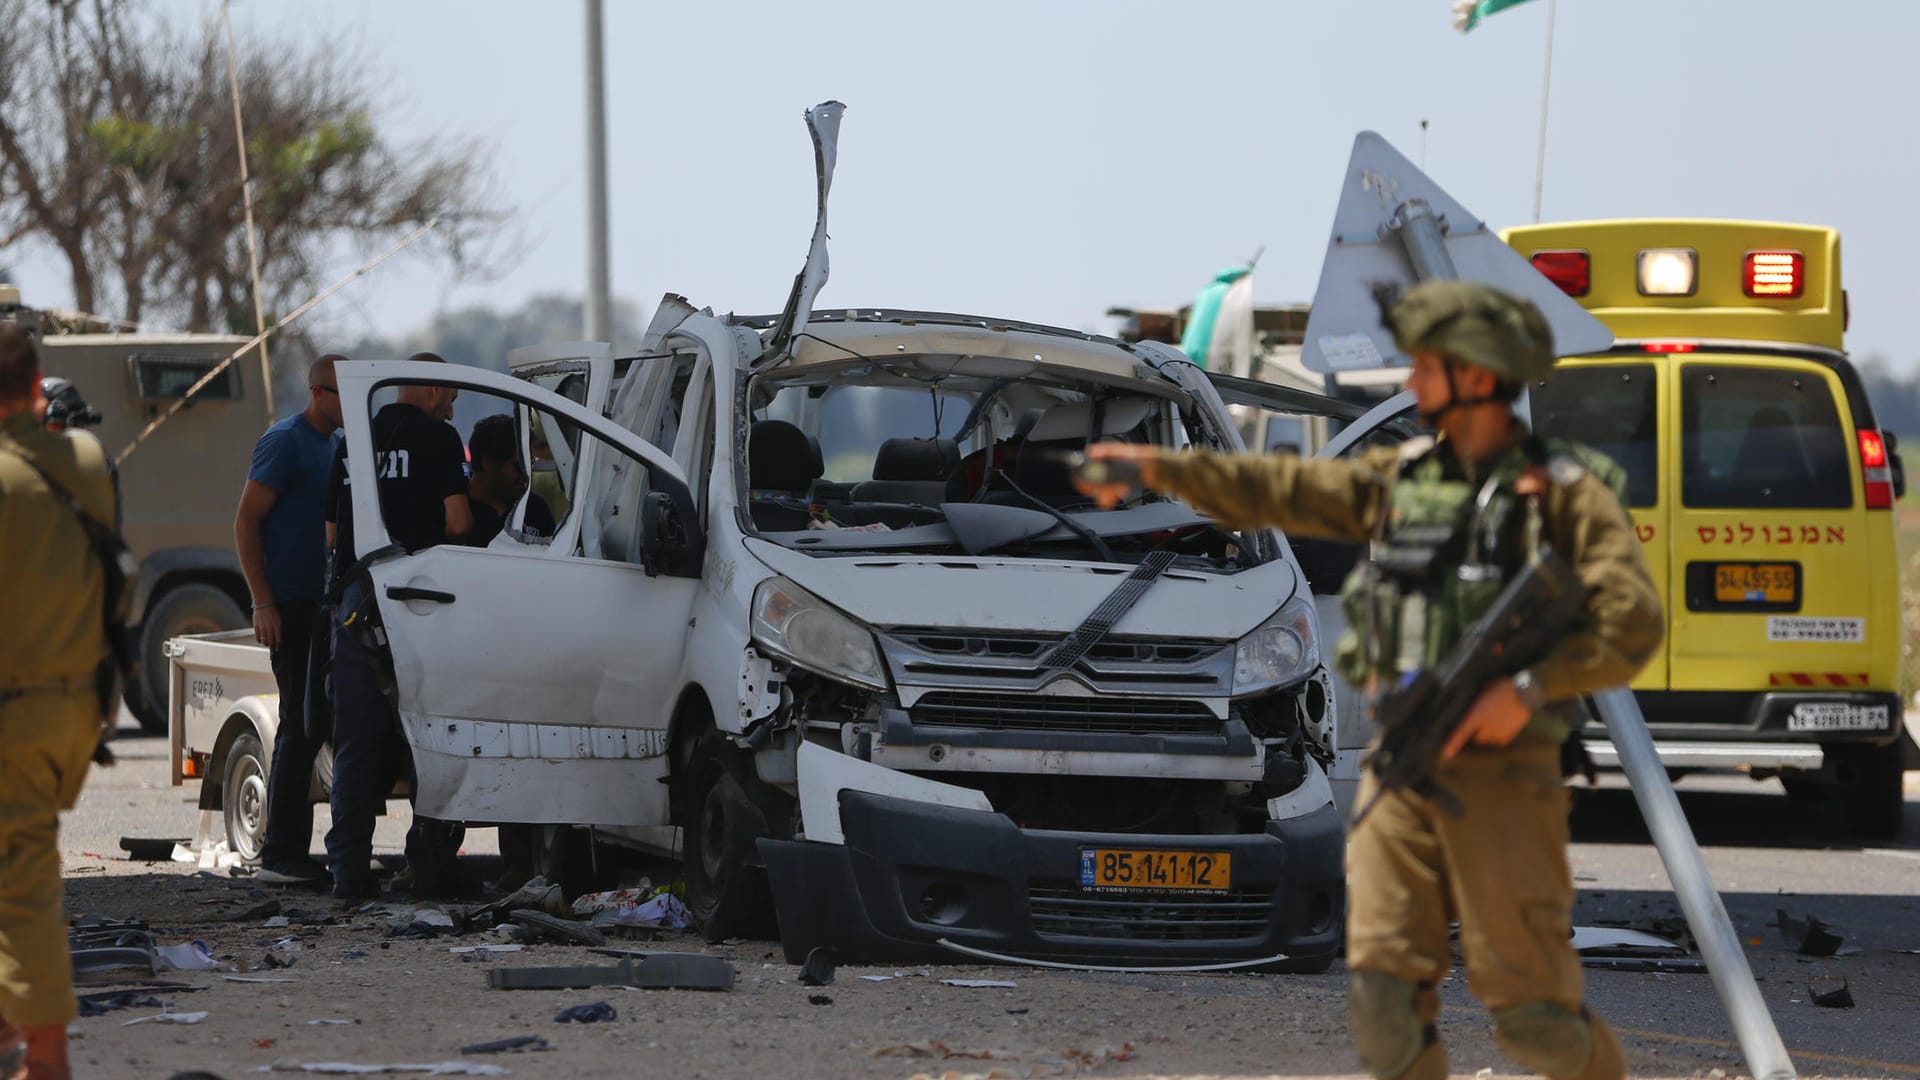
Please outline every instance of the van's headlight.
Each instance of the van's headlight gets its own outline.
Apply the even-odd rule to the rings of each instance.
[[[751,634],[755,644],[818,673],[858,685],[884,690],[887,683],[871,630],[784,578],[776,577],[759,584],[753,597]]]
[[[1309,675],[1319,661],[1315,647],[1313,613],[1310,601],[1297,596],[1260,626],[1239,640],[1236,647],[1232,694],[1236,696],[1292,684]]]

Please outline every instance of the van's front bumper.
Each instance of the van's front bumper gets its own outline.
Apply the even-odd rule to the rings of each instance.
[[[1655,740],[1819,743],[1890,743],[1903,733],[1904,711],[1899,695],[1885,690],[1810,690],[1743,692],[1695,691],[1638,691],[1634,694]],[[1597,720],[1589,723],[1581,734],[1590,739],[1605,739],[1605,728]]]
[[[1186,836],[1109,835],[1023,830],[1004,815],[846,789],[839,794],[842,843],[760,840],[788,961],[800,964],[815,947],[828,947],[844,960],[911,962],[964,959],[939,943],[942,939],[995,954],[1060,962],[1143,967],[1287,958],[1267,967],[1274,970],[1324,970],[1333,960],[1344,910],[1343,823],[1330,803],[1252,835]],[[1104,894],[1081,889],[1082,850],[1094,848],[1230,852],[1233,885],[1222,894]]]

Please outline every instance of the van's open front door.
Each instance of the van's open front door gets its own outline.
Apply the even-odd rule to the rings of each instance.
[[[438,817],[471,821],[651,825],[666,821],[664,770],[670,696],[658,691],[678,671],[697,584],[700,539],[684,477],[666,454],[588,408],[510,376],[447,364],[342,363],[338,371],[349,453],[356,556],[389,544],[377,497],[369,400],[376,387],[403,381],[442,384],[511,401],[574,427],[599,453],[644,476],[631,505],[616,508],[633,527],[582,551],[577,530],[563,527],[553,543],[498,543],[486,549],[445,544],[375,562],[369,571],[393,662],[401,720],[419,771],[419,811]]]

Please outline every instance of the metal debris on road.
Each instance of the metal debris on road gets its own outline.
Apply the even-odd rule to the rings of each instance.
[[[944,979],[940,981],[945,985],[966,988],[1017,988],[1017,983],[1012,981],[981,979]]]
[[[221,965],[211,955],[206,945],[198,940],[185,943],[158,947],[154,951],[162,970],[170,969],[184,971],[217,971]]]
[[[544,1037],[534,1035],[521,1035],[460,1047],[461,1054],[487,1054],[513,1052],[538,1052],[553,1049]]]
[[[703,954],[675,953],[653,953],[624,957],[618,965],[559,967],[493,967],[486,972],[488,987],[495,989],[580,989],[598,986],[616,986],[647,989],[732,990],[735,976],[732,964],[724,959]]]
[[[1835,989],[1822,990],[1813,984],[1808,987],[1812,1002],[1816,1006],[1828,1008],[1854,1008],[1856,1003],[1844,978],[1839,980],[1839,986]]]
[[[121,990],[103,993],[94,993],[77,995],[78,1012],[81,1017],[93,1017],[131,1007],[151,1007],[164,1010],[168,1005],[145,990]]]
[[[511,1074],[510,1070],[487,1064],[454,1061],[431,1063],[364,1064],[341,1062],[302,1062],[289,1059],[279,1059],[262,1069],[279,1072],[303,1072],[321,1074],[375,1074],[420,1073],[431,1075],[505,1076]]]
[[[1839,951],[1844,939],[1831,931],[1829,927],[1816,917],[1809,915],[1802,919],[1794,919],[1783,909],[1777,909],[1776,920],[1773,924],[1788,940],[1797,942],[1797,952],[1802,955],[1821,957],[1831,957]]]
[[[816,947],[808,952],[799,975],[799,980],[802,986],[828,986],[834,983],[837,961],[832,951],[824,947]]]
[[[617,1020],[617,1010],[607,1001],[598,1001],[569,1007],[555,1014],[554,1021],[560,1023],[592,1023]]]
[[[522,928],[527,936],[536,938],[546,936],[568,943],[597,947],[607,945],[607,939],[604,933],[587,923],[558,917],[539,910],[523,909],[511,911],[510,917],[513,922]]]
[[[130,1026],[143,1023],[160,1023],[189,1025],[203,1022],[210,1014],[206,1011],[176,1013],[164,1012],[148,1016],[138,1017],[123,1022],[122,1026]]]

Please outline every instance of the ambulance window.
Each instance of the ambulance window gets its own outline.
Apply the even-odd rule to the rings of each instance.
[[[1599,450],[1620,465],[1627,475],[1626,502],[1632,508],[1650,507],[1658,502],[1658,461],[1655,401],[1655,369],[1650,363],[1565,367],[1544,383],[1531,387],[1532,415],[1536,430],[1543,436],[1571,440]]]
[[[1690,508],[1848,508],[1854,499],[1845,438],[1827,380],[1816,370],[1697,364],[1682,369],[1681,382],[1683,503]]]

